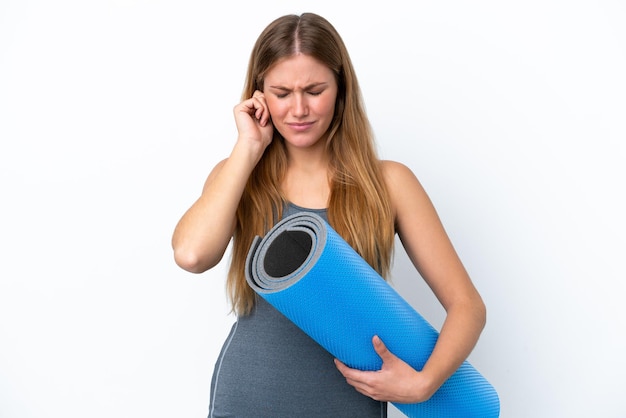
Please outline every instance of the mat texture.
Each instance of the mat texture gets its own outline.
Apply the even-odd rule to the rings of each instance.
[[[255,291],[333,355],[350,367],[365,370],[379,370],[383,362],[373,349],[371,338],[378,334],[390,351],[416,369],[421,370],[433,349],[439,333],[374,270],[319,216],[313,213],[303,212],[285,218],[274,226],[263,238],[257,237],[250,248],[246,265],[246,280]],[[395,407],[410,418],[425,417],[439,418],[452,417],[498,418],[500,410],[499,399],[494,387],[466,360],[427,402],[408,404],[393,403]]]

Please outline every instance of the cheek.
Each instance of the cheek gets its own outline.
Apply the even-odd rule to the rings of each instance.
[[[319,113],[327,115],[332,118],[335,108],[335,100],[334,98],[332,99],[326,100],[320,103],[318,109]]]
[[[271,116],[275,118],[279,117],[284,114],[285,110],[285,105],[278,101],[266,100],[267,105]]]

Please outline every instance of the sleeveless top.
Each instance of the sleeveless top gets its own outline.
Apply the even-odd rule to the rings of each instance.
[[[254,308],[249,315],[238,317],[223,345],[215,365],[211,383],[209,418],[383,418],[387,417],[387,404],[372,399],[359,393],[350,385],[336,368],[333,356],[262,298],[257,295]],[[283,217],[302,211],[314,212],[326,219],[326,210],[306,209],[287,203]]]

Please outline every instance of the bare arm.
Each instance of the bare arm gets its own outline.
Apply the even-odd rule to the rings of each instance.
[[[374,347],[383,360],[383,368],[377,372],[360,372],[339,363],[338,367],[350,383],[358,390],[374,399],[405,403],[421,402],[427,400],[461,364],[472,351],[485,324],[486,312],[484,304],[452,245],[429,198],[417,179],[407,167],[398,163],[384,162],[384,169],[395,213],[397,232],[411,260],[443,306],[447,314],[434,350],[421,371],[417,371],[390,353],[378,338],[373,339]]]
[[[486,310],[483,302],[448,237],[430,200],[417,179],[409,169],[399,164],[388,163],[388,171],[392,185],[392,197],[396,211],[397,228],[399,236],[411,260],[443,306],[447,314],[434,350],[421,372],[429,384],[431,395],[456,370],[472,351],[485,324],[486,318]]]
[[[266,147],[271,142],[273,129],[269,117],[269,113],[262,94],[258,91],[253,98],[244,101],[235,107],[234,112],[239,134],[237,141],[229,157],[217,164],[207,178],[201,195],[185,213],[176,225],[172,239],[175,261],[181,268],[194,273],[201,273],[215,266],[221,259],[233,234],[236,210],[250,174],[260,159]]]

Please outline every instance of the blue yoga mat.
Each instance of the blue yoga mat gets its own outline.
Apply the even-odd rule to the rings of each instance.
[[[324,219],[314,213],[303,212],[285,218],[274,226],[263,238],[256,237],[248,254],[246,265],[246,280],[255,291],[334,356],[352,368],[364,370],[379,370],[383,362],[373,348],[371,338],[378,334],[390,351],[416,369],[421,370],[431,353],[438,337],[438,332],[336,233]],[[410,418],[424,417],[441,418],[449,417],[498,418],[500,409],[499,399],[494,387],[466,360],[429,400],[421,403],[406,404],[394,403],[395,407]]]

